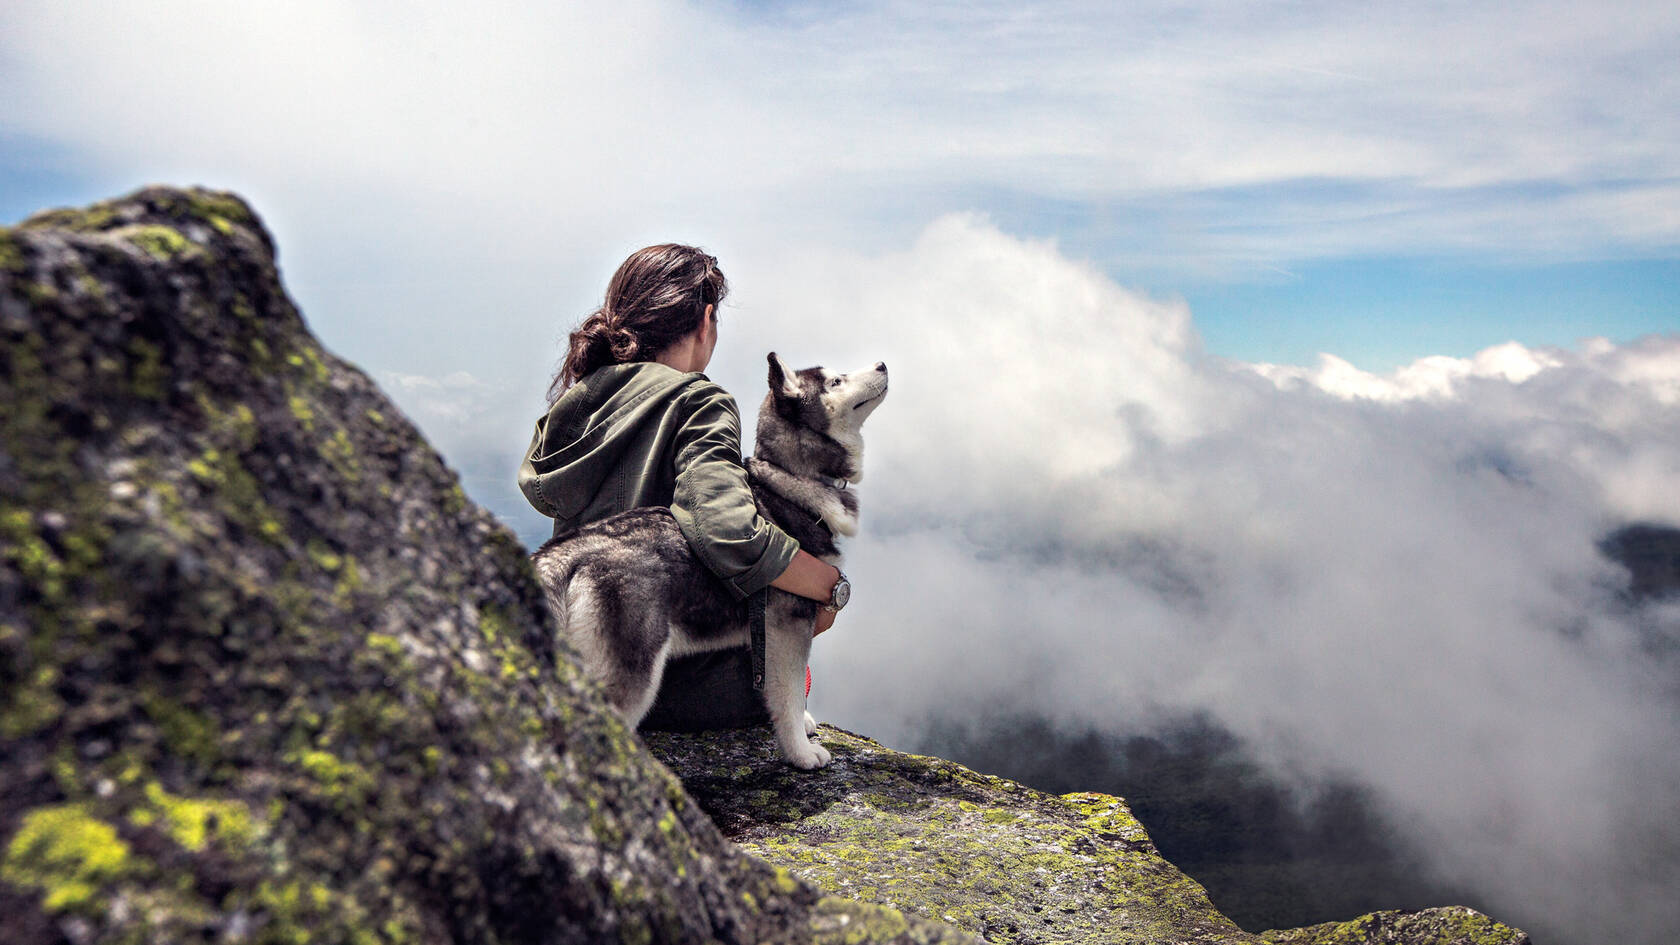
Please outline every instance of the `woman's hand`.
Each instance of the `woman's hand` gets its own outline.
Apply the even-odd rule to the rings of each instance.
[[[813,626],[813,637],[819,635],[832,627],[837,613],[830,611],[825,608],[819,608]]]
[[[824,604],[829,602],[832,590],[840,577],[839,570],[804,551],[800,550],[781,575],[771,582],[771,586]]]
[[[841,575],[839,570],[800,549],[784,572],[771,583],[773,587],[825,604],[829,602],[834,587]],[[836,613],[820,607],[813,625],[813,636],[823,633],[833,625]]]

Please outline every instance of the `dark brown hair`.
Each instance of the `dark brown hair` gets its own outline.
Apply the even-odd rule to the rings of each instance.
[[[610,281],[603,304],[568,336],[568,351],[547,393],[551,403],[566,389],[591,372],[605,365],[653,360],[667,347],[699,328],[707,304],[718,305],[727,293],[727,282],[715,258],[696,247],[678,244],[659,244],[635,251],[620,265]]]

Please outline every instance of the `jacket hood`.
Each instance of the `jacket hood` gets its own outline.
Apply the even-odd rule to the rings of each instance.
[[[534,435],[522,463],[518,478],[521,491],[536,509],[557,520],[570,520],[585,508],[618,465],[648,416],[663,413],[667,404],[691,383],[708,380],[703,373],[684,373],[653,361],[600,367],[567,389],[536,424]]]

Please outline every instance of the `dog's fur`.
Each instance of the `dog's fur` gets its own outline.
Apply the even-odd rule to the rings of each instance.
[[[673,656],[743,645],[748,640],[747,611],[691,552],[668,508],[649,506],[620,513],[545,544],[531,556],[558,625],[582,657],[587,671],[604,683],[609,700],[633,728],[655,701],[666,660]],[[759,413],[755,454],[747,468],[759,513],[792,536],[802,549],[838,567],[837,536],[857,533],[857,494],[846,486],[861,477],[861,424],[886,395],[888,377],[884,363],[845,375],[814,367],[794,372],[774,352],[769,355],[769,391]],[[815,739],[815,724],[804,710],[804,672],[818,603],[771,587],[767,597],[764,697],[782,756],[796,767],[811,769],[828,765],[831,756]]]

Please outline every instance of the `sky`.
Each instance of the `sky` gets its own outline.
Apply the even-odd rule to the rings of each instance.
[[[764,386],[764,352],[844,369],[887,361],[894,391],[869,423],[862,533],[847,551],[857,601],[817,647],[816,714],[891,740],[941,712],[1021,711],[1121,734],[1194,711],[1237,733],[1280,778],[1354,778],[1420,840],[1441,876],[1477,886],[1496,911],[1564,943],[1666,941],[1680,931],[1672,890],[1680,885],[1679,604],[1628,604],[1596,541],[1624,523],[1680,521],[1680,7],[1645,3],[691,4],[636,0],[605,10],[527,3],[72,4],[11,0],[0,17],[0,222],[161,182],[230,188],[247,198],[277,237],[284,282],[323,341],[370,373],[439,446],[475,496],[533,545],[546,531],[511,483],[567,330],[596,305],[615,265],[636,246],[676,239],[716,253],[733,284],[711,373],[751,412]]]

